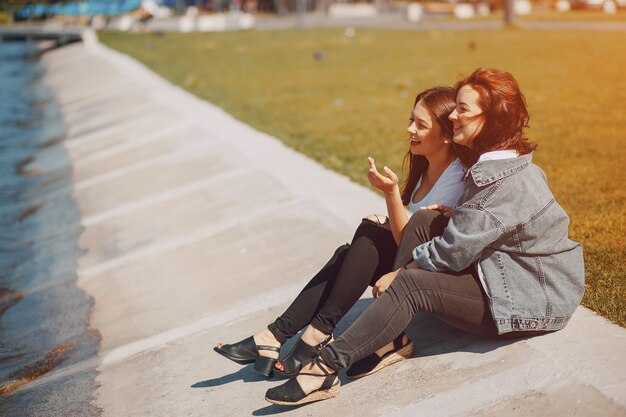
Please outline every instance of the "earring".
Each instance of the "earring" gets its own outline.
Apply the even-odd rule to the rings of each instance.
[[[446,144],[450,143],[450,141],[446,139],[444,141],[445,145]]]

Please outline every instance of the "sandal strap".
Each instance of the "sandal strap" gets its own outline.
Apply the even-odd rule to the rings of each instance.
[[[329,365],[325,363],[322,357],[318,355],[313,361],[314,365],[315,365],[323,371],[326,376],[335,375],[336,377],[336,371],[332,372],[332,373],[327,370],[322,364],[323,364],[327,367],[329,367]]]
[[[313,376],[318,377],[323,377],[324,379],[321,386],[318,390],[327,390],[331,388],[334,384],[338,376],[336,372],[331,373],[320,364],[323,363],[327,366],[321,357],[317,357],[312,362],[323,371],[324,375],[315,374],[304,372],[300,372],[299,375]]]
[[[332,333],[328,336],[318,344],[316,345],[316,349],[318,350],[322,350],[330,341],[332,338]]]
[[[280,352],[280,348],[275,346],[263,345],[256,345],[256,347],[258,351],[263,350],[276,352]]]
[[[320,390],[327,390],[331,388],[334,384],[337,378],[337,374],[332,374],[327,376],[326,376],[320,388]]]
[[[403,342],[403,337],[405,336],[405,332],[403,330],[400,335],[399,335],[393,340],[393,344],[394,350],[395,351],[399,350],[404,347]]]
[[[323,360],[322,358],[318,356],[318,357],[314,358],[311,363],[317,366],[324,374],[324,375],[315,374],[304,372],[300,372],[299,375],[304,375],[322,377],[335,376],[337,375],[336,371],[331,373],[324,367],[320,364],[322,363],[327,366],[328,366]]]

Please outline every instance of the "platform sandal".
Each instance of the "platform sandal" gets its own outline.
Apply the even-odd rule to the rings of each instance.
[[[320,375],[302,372],[298,375],[306,375],[320,377],[324,379],[320,388],[309,393],[305,394],[295,377],[290,378],[286,383],[267,390],[265,398],[268,402],[279,405],[290,406],[301,405],[317,401],[333,398],[337,396],[339,391],[340,383],[336,372],[330,373],[320,364],[323,362],[319,356],[311,362],[322,370],[324,374]]]
[[[266,350],[280,353],[280,347],[265,345],[256,345],[253,336],[249,337],[237,343],[231,344],[226,344],[219,347],[214,347],[214,351],[227,358],[239,364],[246,365],[244,364],[254,363],[253,370],[258,373],[267,377],[271,376],[275,364],[278,359],[260,356],[259,351]]]
[[[379,371],[388,366],[408,358],[412,356],[414,347],[413,342],[409,339],[405,346],[402,342],[405,334],[403,331],[399,336],[395,338],[393,342],[394,348],[381,357],[374,353],[371,354],[361,359],[350,366],[346,373],[347,377],[351,379],[358,379],[372,374]]]
[[[284,378],[289,378],[298,374],[300,370],[318,356],[322,349],[329,343],[333,335],[329,335],[328,337],[318,344],[313,346],[309,345],[300,338],[286,356],[274,365],[274,375]],[[279,362],[282,366],[282,370],[277,367]]]

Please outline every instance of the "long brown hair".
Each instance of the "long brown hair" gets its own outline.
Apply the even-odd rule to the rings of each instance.
[[[510,73],[494,69],[479,67],[470,76],[456,83],[454,89],[456,95],[462,86],[469,85],[479,94],[479,105],[483,112],[480,116],[484,122],[480,131],[473,140],[472,153],[468,155],[471,160],[462,160],[468,167],[477,161],[479,155],[489,151],[509,149],[517,151],[520,155],[527,154],[535,150],[537,145],[529,141],[524,134],[524,129],[528,127],[529,115],[525,98],[521,92],[518,84]]]
[[[412,110],[421,99],[424,106],[430,113],[434,120],[440,127],[443,135],[451,141],[453,136],[452,123],[448,118],[449,114],[455,109],[455,90],[451,87],[443,87],[439,86],[428,89],[420,93],[416,96]],[[428,161],[424,155],[412,155],[410,149],[404,157],[403,166],[403,173],[408,164],[408,173],[402,187],[401,194],[402,201],[404,205],[408,205],[410,201],[412,193],[420,178],[428,167]],[[453,144],[453,146],[458,155],[460,146]]]

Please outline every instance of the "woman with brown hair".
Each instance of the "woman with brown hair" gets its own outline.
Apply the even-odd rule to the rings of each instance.
[[[308,364],[331,339],[333,330],[339,321],[357,301],[369,284],[378,291],[377,278],[410,261],[412,247],[430,237],[431,224],[437,224],[441,232],[448,218],[431,210],[427,222],[415,227],[409,222],[404,206],[408,205],[413,213],[422,207],[438,206],[454,206],[463,190],[462,178],[465,172],[457,156],[452,138],[452,124],[448,118],[455,105],[453,88],[447,87],[435,87],[421,93],[416,97],[407,130],[409,146],[405,161],[409,166],[409,173],[401,192],[396,174],[386,167],[379,173],[373,159],[369,158],[370,169],[368,175],[371,184],[384,193],[389,216],[373,215],[364,219],[356,231],[351,243],[339,247],[329,261],[311,280],[284,313],[262,331],[237,343],[231,344],[219,344],[214,350],[229,359],[241,364],[254,363],[254,370],[266,376],[276,373],[288,377],[297,374],[304,365]],[[378,352],[380,360],[374,362],[370,370],[412,355],[412,344],[404,334],[397,334],[394,342],[380,348]],[[279,347],[305,327],[302,336],[287,355],[277,363]],[[405,247],[405,251],[398,251],[398,245]]]
[[[337,371],[354,363],[390,341],[405,328],[416,312],[429,312],[458,327],[482,335],[499,338],[521,337],[559,330],[564,327],[580,302],[584,289],[584,269],[581,245],[568,239],[568,216],[556,202],[548,187],[545,175],[531,160],[535,145],[528,141],[523,131],[529,120],[525,99],[511,74],[493,69],[478,68],[468,77],[456,84],[456,107],[449,117],[453,124],[453,141],[477,152],[464,180],[466,189],[442,235],[413,248],[411,261],[378,279],[378,299],[337,339],[325,347],[313,362],[284,384],[267,391],[266,400],[283,405],[295,405],[335,397],[339,388]]]

